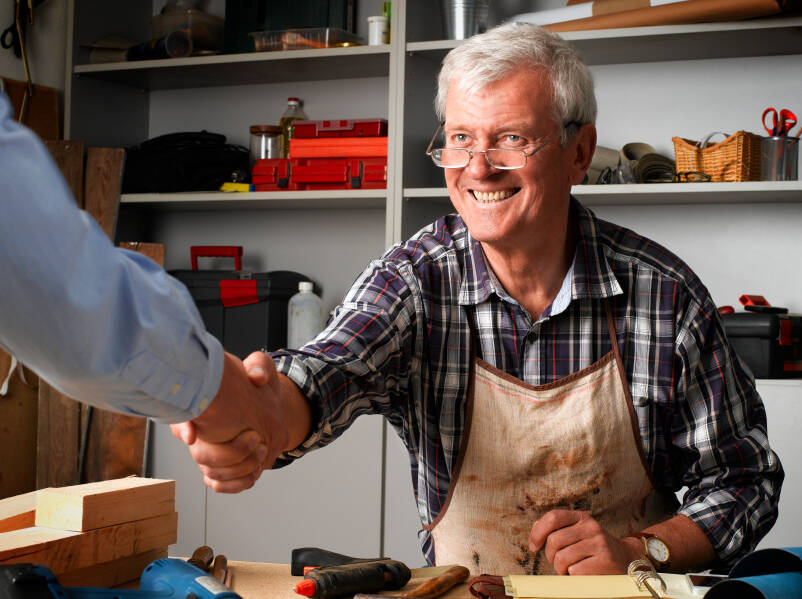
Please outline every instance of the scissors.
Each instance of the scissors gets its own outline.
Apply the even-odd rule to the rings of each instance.
[[[797,117],[793,112],[787,109],[782,109],[778,112],[775,108],[769,107],[763,112],[762,117],[763,125],[766,131],[772,136],[787,136],[789,132],[797,123]],[[771,115],[771,127],[767,126],[766,119],[767,115]]]

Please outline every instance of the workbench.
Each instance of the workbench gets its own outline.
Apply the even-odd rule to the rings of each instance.
[[[231,588],[245,599],[302,599],[302,596],[294,593],[294,587],[303,577],[290,575],[290,564],[279,564],[236,561],[229,561],[229,567],[232,577]],[[413,570],[413,577],[403,589],[394,591],[385,591],[380,594],[392,595],[413,589],[430,577],[441,574],[449,567],[425,568]],[[472,597],[468,589],[468,583],[464,582],[456,586],[437,599],[471,599]]]

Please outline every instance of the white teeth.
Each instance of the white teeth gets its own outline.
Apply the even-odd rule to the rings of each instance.
[[[488,203],[501,201],[506,199],[515,193],[515,190],[508,189],[506,190],[488,192],[484,192],[473,190],[473,194],[477,201],[481,203]]]

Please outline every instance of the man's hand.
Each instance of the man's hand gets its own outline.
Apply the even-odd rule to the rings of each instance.
[[[254,352],[243,362],[226,352],[222,381],[217,394],[207,409],[195,420],[170,426],[173,434],[187,444],[191,454],[203,473],[206,485],[218,492],[238,492],[250,488],[259,477],[263,469],[270,468],[279,454],[285,450],[294,448],[308,433],[311,418],[303,396],[292,397],[286,392],[288,384],[280,379],[272,360],[261,352]]]
[[[537,551],[545,546],[545,554],[557,574],[584,575],[611,574],[626,574],[628,564],[634,560],[643,558],[642,545],[638,539],[632,538],[618,539],[605,530],[601,525],[586,512],[567,510],[551,510],[535,523],[530,532],[529,546],[531,551]]]

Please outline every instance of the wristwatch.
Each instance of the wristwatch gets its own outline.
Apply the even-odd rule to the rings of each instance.
[[[657,570],[668,568],[670,556],[670,551],[666,543],[660,538],[653,534],[645,532],[632,533],[633,537],[641,538],[643,542],[644,550],[646,556],[654,565]]]

